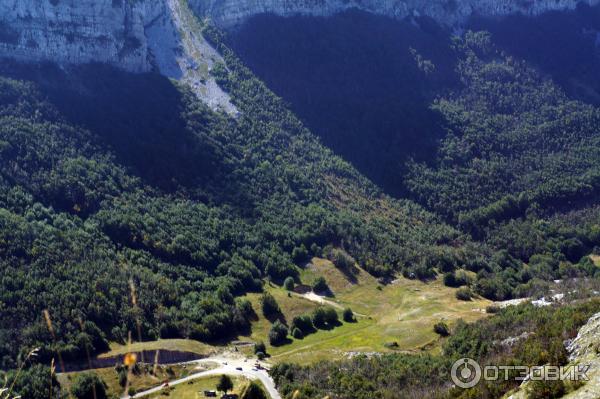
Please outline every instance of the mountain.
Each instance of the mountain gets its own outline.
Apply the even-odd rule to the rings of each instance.
[[[0,5],[0,55],[23,60],[36,61],[51,61],[63,64],[80,64],[94,61],[108,63],[130,71],[140,72],[156,69],[171,77],[178,68],[174,59],[193,51],[186,46],[186,32],[192,22],[180,11],[189,7],[187,2],[175,0],[41,0],[5,0]],[[569,10],[583,4],[592,5],[599,4],[598,0],[577,1],[573,0],[522,1],[516,0],[438,0],[432,1],[412,0],[408,1],[390,0],[348,1],[335,0],[319,1],[246,1],[242,0],[210,1],[191,0],[189,6],[201,18],[208,18],[219,27],[226,28],[238,25],[254,16],[267,13],[283,16],[307,15],[314,16],[328,16],[352,9],[361,10],[397,19],[419,16],[427,16],[442,24],[450,26],[462,25],[471,16],[499,17],[514,14],[537,15],[554,10]],[[204,63],[215,54],[203,54]]]
[[[522,14],[533,16],[555,10],[570,10],[581,4],[593,5],[598,4],[597,0],[578,1],[574,0],[544,0],[528,1],[506,0],[432,0],[428,1],[420,0],[311,0],[305,1],[283,0],[215,0],[203,1],[191,1],[192,7],[198,11],[200,15],[207,16],[223,29],[237,26],[254,16],[261,14],[273,14],[279,16],[330,16],[345,11],[355,9],[393,18],[400,20],[409,17],[427,16],[445,25],[452,26],[460,25],[472,16],[502,17],[512,14]]]
[[[472,299],[497,301],[548,293],[557,280],[584,284],[600,277],[596,256],[600,251],[600,80],[595,72],[600,64],[600,1],[375,1],[350,1],[4,0],[0,4],[0,370],[15,370],[34,348],[40,348],[33,363],[76,362],[109,349],[111,344],[177,338],[220,344],[250,335],[258,322],[287,343],[287,328],[307,321],[278,315],[278,322],[257,315],[257,294],[274,292],[291,302],[296,298],[280,287],[314,283],[322,288],[328,283],[315,277],[314,258],[347,277],[346,295],[354,295],[353,268],[380,297],[402,288],[399,277],[445,285],[454,302],[435,301],[429,310],[442,319],[457,301],[468,308]],[[509,383],[456,393],[443,377],[454,358],[466,356],[541,364],[567,361],[563,344],[599,307],[582,297],[567,307],[509,309],[474,325],[441,320],[436,330],[450,335],[431,342],[437,354],[397,354],[398,344],[384,343],[389,356],[359,356],[346,361],[305,366],[281,365],[273,374],[287,397],[395,396],[500,397],[515,386]],[[532,332],[537,332],[514,352],[498,350],[495,342]],[[44,383],[34,399],[47,396],[47,369],[40,368]],[[328,319],[338,319],[336,310],[319,308]],[[353,311],[345,309],[345,328],[353,321]],[[385,314],[387,323],[401,322],[401,316]],[[428,299],[418,288],[404,294]],[[430,386],[421,376],[441,376]],[[292,330],[296,343],[305,332]]]
[[[466,238],[414,203],[390,199],[346,162],[327,150],[266,87],[223,46],[227,67],[221,64],[213,69],[213,77],[227,92],[240,113],[237,117],[212,110],[187,87],[157,74],[134,74],[98,64],[62,69],[52,65],[2,64],[0,111],[1,120],[0,229],[2,279],[0,293],[0,357],[3,369],[15,367],[21,348],[41,347],[39,359],[46,362],[58,351],[65,361],[82,359],[88,349],[95,353],[108,349],[108,342],[126,342],[128,331],[139,331],[138,339],[185,337],[208,341],[232,339],[248,329],[253,314],[247,302],[234,299],[245,292],[261,291],[264,278],[280,283],[287,277],[299,278],[299,266],[331,247],[343,248],[373,274],[387,278],[401,270],[410,273],[430,270],[421,266],[464,245]],[[47,310],[58,340],[53,341],[42,313]]]

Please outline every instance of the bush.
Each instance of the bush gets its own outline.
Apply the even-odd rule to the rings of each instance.
[[[300,247],[295,247],[292,252],[292,257],[293,261],[297,264],[299,264],[308,260],[309,256],[309,255],[308,251],[304,245],[303,243]]]
[[[447,272],[449,273],[445,273],[443,279],[444,285],[448,286],[449,287],[457,287],[459,286],[456,281],[456,277],[454,273],[455,272]]]
[[[232,379],[227,375],[221,375],[218,383],[216,387],[217,391],[221,391],[226,393],[234,387]]]
[[[348,323],[356,321],[355,320],[354,314],[353,312],[350,308],[346,308],[343,312],[343,320]]]
[[[107,386],[103,380],[99,376],[94,373],[81,373],[75,380],[71,388],[71,392],[74,397],[78,399],[107,399]]]
[[[55,395],[62,390],[56,376],[51,374],[49,367],[37,364],[24,369],[17,375],[18,371],[11,371],[5,374],[0,370],[0,385],[4,385],[5,381],[14,381],[13,394],[10,398],[19,396],[23,398],[32,399],[47,399],[49,395],[50,384],[52,384],[52,390]],[[8,399],[1,392],[0,397],[4,399]],[[3,390],[0,386],[0,392]]]
[[[561,398],[566,392],[565,386],[563,380],[559,380],[555,381],[532,381],[527,389],[527,399],[550,399]]]
[[[333,249],[329,257],[332,262],[337,268],[348,271],[352,270],[354,268],[355,260],[349,255],[345,251],[338,249]]]
[[[265,354],[266,354],[266,346],[263,341],[258,341],[260,342],[255,343],[254,348],[254,353],[257,354],[261,352]]]
[[[304,336],[303,332],[298,328],[294,328],[293,330],[292,328],[292,334],[293,338],[298,339],[302,339]]]
[[[450,331],[448,325],[443,322],[439,322],[435,324],[433,329],[435,333],[436,333],[441,336],[445,337],[450,335]]]
[[[276,346],[284,344],[286,342],[288,334],[288,328],[278,320],[272,325],[269,335],[269,340],[272,346]]]
[[[255,382],[251,381],[245,388],[241,394],[239,399],[267,399],[267,396],[263,389]]]
[[[292,331],[297,328],[304,334],[302,335],[307,335],[315,331],[315,328],[312,321],[310,316],[306,315],[300,315],[302,316],[297,316],[292,320],[291,327]]]
[[[289,291],[293,291],[293,290],[295,286],[295,282],[293,278],[291,277],[287,277],[285,280],[283,285],[286,290]]]
[[[324,293],[329,291],[329,287],[324,277],[321,276],[317,278],[313,284],[313,291],[317,293]]]
[[[473,295],[470,289],[466,288],[461,288],[457,290],[455,295],[458,300],[466,301],[470,301],[472,299]]]
[[[449,287],[453,287],[456,288],[468,285],[472,282],[472,278],[463,270],[458,270],[456,271],[452,271],[444,274],[444,284]]]
[[[321,306],[316,309],[313,313],[312,320],[313,324],[315,327],[324,329],[333,327],[339,323],[339,319],[336,310],[331,307]]]
[[[501,309],[499,306],[495,305],[490,305],[486,307],[486,313],[491,314],[495,314],[501,311]]]
[[[269,293],[265,293],[261,298],[261,305],[264,316],[268,318],[276,316],[280,314],[281,312],[280,308],[277,302],[273,296]]]

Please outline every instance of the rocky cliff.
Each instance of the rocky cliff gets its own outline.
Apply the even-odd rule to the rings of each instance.
[[[576,338],[566,342],[566,348],[570,355],[570,361],[569,366],[575,367],[580,366],[590,366],[586,373],[589,381],[582,381],[582,386],[574,387],[572,383],[568,382],[569,387],[569,391],[562,399],[596,399],[600,398],[600,312],[589,319],[587,323],[581,327]],[[506,395],[506,399],[526,399],[529,397],[527,393],[530,382],[526,381],[516,391]]]
[[[282,16],[301,15],[328,16],[349,9],[358,9],[395,18],[403,18],[413,16],[429,16],[443,24],[451,26],[461,23],[472,15],[495,16],[503,16],[516,13],[520,13],[528,15],[537,15],[548,11],[573,9],[580,3],[592,5],[599,4],[600,0],[444,0],[190,0],[191,4],[198,13],[209,17],[218,25],[225,28],[232,27],[241,23],[248,18],[261,13],[271,13]]]
[[[81,63],[96,61],[117,64],[128,70],[139,72],[150,70],[148,42],[145,38],[145,27],[156,19],[165,14],[166,7],[163,1],[131,2],[127,0],[1,0],[0,5],[0,52],[4,55],[23,60],[45,59],[63,63]]]
[[[600,3],[599,0],[296,0],[0,0],[0,56],[27,61],[50,61],[65,65],[93,62],[109,63],[134,72],[157,70],[164,75],[188,82],[202,98],[215,108],[221,107],[230,112],[236,112],[227,97],[210,77],[209,70],[220,58],[199,33],[198,22],[190,8],[200,17],[210,19],[220,27],[229,28],[238,25],[248,18],[261,13],[272,13],[284,16],[295,15],[310,15],[325,16],[353,8],[397,18],[418,15],[427,15],[446,25],[458,24],[473,14],[500,16],[518,12],[533,15],[552,10],[574,8],[580,2],[592,5]]]
[[[197,19],[184,0],[0,0],[0,56],[25,61],[49,61],[64,65],[97,62],[110,64],[132,72],[158,71],[166,76],[188,83],[200,97],[213,108],[221,108],[230,113],[236,112],[227,96],[211,78],[209,72],[212,65],[220,60],[220,56],[202,37]]]

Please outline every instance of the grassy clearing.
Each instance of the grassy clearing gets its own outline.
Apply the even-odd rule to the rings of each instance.
[[[208,390],[215,390],[219,380],[219,377],[209,377],[190,381],[190,382],[177,385],[171,388],[168,394],[164,390],[162,393],[149,396],[147,397],[151,399],[168,398],[187,399],[195,399],[204,398],[203,391]],[[240,394],[243,389],[249,382],[247,378],[231,376],[234,385],[234,389],[228,393]]]
[[[291,323],[291,320],[296,316],[311,312],[319,305],[293,294],[288,295],[288,292],[281,288],[273,285],[267,284],[265,290],[273,295],[277,301],[282,311],[286,322]],[[262,294],[255,294],[253,293],[246,296],[250,301],[259,319],[252,324],[252,334],[248,337],[242,338],[248,338],[254,341],[263,341],[268,344],[268,334],[271,327],[271,322],[265,318],[261,311],[260,298]]]
[[[158,366],[155,375],[142,369],[139,373],[132,375],[131,386],[137,391],[143,391],[154,387],[162,383],[166,380],[171,380],[181,378],[190,374],[190,370],[184,366],[176,365],[171,366]],[[108,387],[108,393],[117,397],[121,397],[125,393],[123,388],[119,383],[118,374],[113,367],[93,370],[91,371],[95,373],[105,381]],[[69,390],[79,372],[60,374],[58,377],[59,381],[63,387]]]
[[[261,314],[260,294],[251,293],[246,296],[251,302],[258,316],[257,320],[253,322],[251,335],[238,338],[244,341],[263,341],[267,344],[271,362],[291,361],[304,364],[327,359],[338,359],[345,356],[350,352],[374,352],[438,350],[439,336],[433,332],[433,325],[442,320],[451,326],[458,320],[473,321],[486,316],[483,310],[492,302],[478,298],[467,302],[456,300],[456,289],[444,286],[440,279],[429,283],[401,278],[388,285],[381,285],[375,278],[358,267],[354,275],[348,277],[327,260],[315,258],[300,274],[303,283],[311,284],[317,277],[324,276],[334,294],[330,300],[344,307],[349,307],[359,315],[356,323],[346,323],[330,331],[319,331],[300,340],[293,340],[291,344],[278,347],[269,347],[268,334],[272,323]],[[310,313],[320,305],[272,284],[266,284],[265,289],[275,297],[288,323],[296,316]],[[222,351],[224,347],[215,347],[188,340],[163,340],[154,342],[132,345],[131,350],[154,349],[182,350],[205,354]],[[115,346],[108,355],[122,354],[130,350],[125,346]],[[252,355],[252,346],[241,347],[242,352]],[[385,344],[397,343],[394,349]]]
[[[147,342],[137,342],[130,345],[123,345],[115,343],[111,343],[111,350],[99,356],[102,358],[122,355],[131,352],[137,352],[145,350],[165,350],[189,352],[206,355],[209,355],[217,351],[216,347],[193,340],[181,339],[162,339],[162,340]]]
[[[596,266],[600,266],[600,255],[591,255],[589,256],[592,261],[593,261]]]
[[[304,283],[311,283],[319,276],[324,276],[335,296],[329,299],[344,307],[350,307],[354,312],[364,316],[359,316],[356,323],[345,323],[341,326],[329,331],[320,331],[301,340],[295,340],[289,345],[267,348],[274,362],[291,361],[304,364],[322,360],[344,357],[348,352],[391,352],[385,345],[394,342],[398,345],[396,350],[409,351],[417,351],[435,348],[439,338],[433,331],[433,325],[442,319],[451,326],[459,319],[473,321],[485,316],[482,311],[491,302],[481,299],[466,302],[457,300],[455,296],[456,289],[445,287],[440,280],[428,283],[400,278],[392,284],[383,286],[373,277],[361,269],[357,269],[355,275],[350,277],[341,272],[329,261],[315,258],[308,267],[302,270],[301,278]],[[283,289],[271,286],[266,289],[276,297],[288,322],[296,315],[310,312],[319,305],[294,294],[289,295]],[[259,320],[254,324],[251,339],[267,341],[268,332],[271,324],[259,314]],[[258,313],[261,313],[257,294],[249,297]]]

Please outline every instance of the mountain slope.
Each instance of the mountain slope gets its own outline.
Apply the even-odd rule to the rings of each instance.
[[[19,348],[42,347],[41,361],[60,351],[64,360],[79,359],[89,348],[93,352],[105,349],[109,340],[123,341],[131,331],[137,339],[180,336],[206,340],[229,337],[248,328],[249,309],[232,296],[261,289],[261,279],[267,277],[277,281],[298,274],[294,262],[301,264],[309,254],[318,254],[325,245],[343,246],[373,273],[388,274],[394,269],[415,267],[441,243],[451,242],[459,235],[413,203],[389,200],[349,165],[326,150],[261,83],[231,57],[228,74],[222,65],[215,75],[230,92],[243,116],[237,119],[213,112],[188,91],[157,75],[133,75],[102,66],[90,66],[63,71],[53,68],[4,64],[0,105],[1,125],[2,274],[0,296],[3,368],[14,367]],[[49,310],[56,338],[50,337],[41,311]]]

